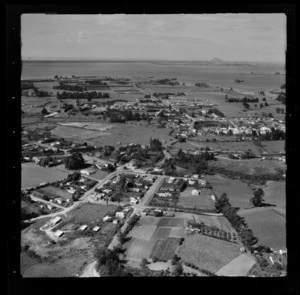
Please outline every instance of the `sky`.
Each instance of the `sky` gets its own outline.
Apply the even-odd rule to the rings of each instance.
[[[121,59],[144,60],[209,60],[215,58],[219,58],[226,61],[244,61],[277,62],[284,63],[286,46],[286,14],[189,14],[151,15],[143,14],[135,15],[121,14],[67,15],[23,14],[21,18],[22,59]]]

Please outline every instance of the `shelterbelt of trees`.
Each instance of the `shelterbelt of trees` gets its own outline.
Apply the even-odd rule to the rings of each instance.
[[[67,92],[65,91],[61,93],[57,92],[57,99],[88,99],[88,100],[96,98],[108,98],[110,97],[109,93],[101,92],[95,92],[97,91],[89,92]]]

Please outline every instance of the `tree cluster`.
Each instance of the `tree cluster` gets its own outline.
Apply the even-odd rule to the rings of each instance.
[[[243,217],[241,217],[237,214],[238,208],[233,207],[230,203],[226,193],[224,193],[219,197],[221,198],[217,198],[215,205],[217,212],[221,212],[228,220],[239,234],[240,234],[241,240],[245,246],[251,248],[251,246],[257,242],[257,238],[254,237],[251,229],[249,229]]]
[[[254,196],[250,199],[250,203],[255,207],[262,207],[264,203],[264,198],[263,200],[264,192],[261,188],[259,188],[254,191]]]
[[[195,86],[203,88],[208,88],[211,86],[206,83],[202,83],[204,82],[200,83],[196,83]]]
[[[208,114],[214,114],[219,116],[220,117],[225,117],[224,113],[223,113],[219,110],[215,108],[212,108],[208,110]]]
[[[286,94],[282,92],[283,93],[280,93],[276,99],[277,100],[281,102],[282,104],[286,104]]]
[[[85,99],[89,100],[97,98],[110,98],[109,93],[92,91],[90,92],[67,92],[65,91],[61,93],[57,92],[57,99]]]
[[[85,167],[85,160],[83,158],[81,153],[77,152],[66,158],[64,163],[66,168],[69,170],[75,170],[80,169]]]
[[[51,96],[51,93],[46,91],[39,90],[37,87],[33,86],[32,88],[33,88],[34,93],[36,97],[47,97]]]
[[[152,81],[153,84],[169,85],[173,86],[178,85],[180,84],[178,83],[180,82],[176,81],[176,78],[168,79],[170,78],[166,78],[164,79],[160,79]]]

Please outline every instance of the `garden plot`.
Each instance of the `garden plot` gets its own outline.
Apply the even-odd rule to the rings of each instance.
[[[156,242],[151,255],[151,258],[157,258],[162,261],[167,261],[171,259],[174,255],[179,245],[180,238],[177,238],[171,237],[164,240],[160,239],[159,238]]]
[[[153,234],[151,238],[151,240],[168,239],[169,236],[171,232],[171,228],[167,227],[158,227]]]
[[[173,218],[163,217],[162,219],[161,217],[157,225],[159,227],[179,227],[184,228],[185,226],[185,220],[180,218]]]

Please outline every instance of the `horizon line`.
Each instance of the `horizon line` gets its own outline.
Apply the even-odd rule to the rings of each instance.
[[[248,63],[272,63],[285,64],[285,61],[261,61],[239,60],[225,60],[218,58],[214,58],[205,60],[195,59],[191,60],[191,59],[186,60],[182,59],[149,59],[142,59],[120,58],[81,58],[83,57],[77,58],[58,57],[52,58],[47,57],[39,58],[32,58],[26,57],[21,59],[22,62],[35,62],[40,61],[38,62],[61,61],[86,61],[117,61],[138,62],[153,62],[157,61],[162,62],[209,62],[215,60],[213,59],[218,59],[224,62]]]

